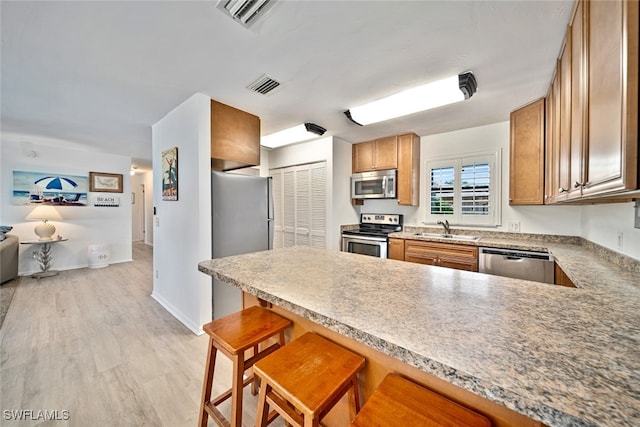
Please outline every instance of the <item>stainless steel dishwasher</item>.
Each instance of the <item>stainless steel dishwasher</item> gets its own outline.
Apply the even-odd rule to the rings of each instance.
[[[528,280],[547,283],[554,283],[554,258],[551,254],[544,252],[540,252],[495,248],[479,247],[479,272],[501,276]]]

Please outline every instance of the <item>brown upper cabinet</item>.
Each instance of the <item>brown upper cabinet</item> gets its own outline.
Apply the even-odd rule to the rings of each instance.
[[[398,151],[397,136],[392,136],[353,145],[353,172],[355,173],[398,168]]]
[[[527,105],[511,113],[510,118],[510,176],[509,199],[510,205],[539,205],[545,203],[543,194],[544,186],[545,112],[545,99],[543,98]]]
[[[608,195],[627,190],[634,190],[638,188],[638,45],[639,2],[635,1],[621,1],[609,2],[589,1],[583,2],[586,16],[587,74],[586,95],[588,100],[587,107],[588,138],[584,158],[583,176],[580,184],[582,196],[590,196]]]
[[[260,121],[259,117],[211,99],[211,164],[213,170],[229,170],[251,166],[260,165]]]
[[[415,134],[412,133],[398,136],[398,165],[397,190],[398,204],[406,206],[418,206],[419,202],[420,163],[420,138]]]
[[[556,203],[559,191],[559,150],[560,114],[559,100],[560,98],[560,87],[559,62],[546,98],[545,106],[545,173],[544,184],[545,188],[544,203],[547,204]]]
[[[640,188],[639,168],[638,113],[639,2],[622,0],[603,2],[599,1],[577,0],[546,100],[545,147],[545,203],[566,202],[602,203],[629,200],[637,195]],[[531,160],[537,162],[537,154]]]

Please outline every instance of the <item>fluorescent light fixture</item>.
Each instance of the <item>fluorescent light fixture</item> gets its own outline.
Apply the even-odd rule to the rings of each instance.
[[[366,125],[403,116],[457,102],[470,98],[476,92],[477,84],[471,71],[400,92],[382,99],[345,111],[344,113],[350,120],[359,125]]]
[[[322,135],[327,131],[322,127],[312,123],[306,123],[261,137],[261,145],[270,148],[275,148],[299,142],[310,140]]]

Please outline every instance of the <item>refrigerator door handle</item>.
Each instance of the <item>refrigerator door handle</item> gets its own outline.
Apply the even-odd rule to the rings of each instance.
[[[269,250],[273,249],[274,233],[275,222],[274,219],[274,202],[273,200],[272,177],[268,177],[267,180],[268,209],[268,215],[267,219],[268,225],[268,248]]]
[[[268,193],[268,220],[273,220],[274,218],[274,207],[273,196],[272,181],[272,177],[267,177],[268,181],[267,191]]]

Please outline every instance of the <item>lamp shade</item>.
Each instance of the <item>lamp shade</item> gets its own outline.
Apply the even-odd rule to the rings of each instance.
[[[30,220],[62,220],[63,218],[59,213],[53,206],[43,205],[39,205],[34,209],[27,215],[25,219]]]
[[[30,220],[40,220],[42,221],[35,226],[34,231],[41,241],[46,240],[52,240],[52,237],[56,229],[54,225],[48,222],[50,220],[61,220],[62,216],[58,212],[53,206],[39,205],[34,210],[29,213],[25,219]]]

